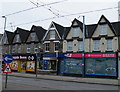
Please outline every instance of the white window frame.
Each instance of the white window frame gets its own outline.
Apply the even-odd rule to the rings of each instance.
[[[45,52],[49,52],[50,50],[50,43],[45,43]],[[49,44],[49,46],[46,45]],[[46,49],[47,48],[49,49]]]
[[[72,41],[68,41],[67,44],[67,51],[72,51],[73,49],[73,42]]]
[[[94,40],[94,43],[93,46],[94,44],[93,49],[95,51],[100,51],[100,40]]]
[[[51,30],[50,31],[50,39],[55,39],[55,29]],[[52,34],[52,32],[53,32],[53,33]]]
[[[31,32],[31,41],[35,41],[35,40],[36,35],[34,31],[32,34]]]
[[[107,25],[105,24],[101,25],[100,26],[100,35],[107,35]]]
[[[2,43],[6,44],[7,42],[7,37],[5,36],[4,38],[4,42]]]
[[[21,45],[18,45],[18,53],[21,53]]]
[[[12,45],[12,53],[15,53],[15,45]]]
[[[79,28],[78,27],[74,27],[73,30],[73,37],[78,37],[79,35]]]
[[[31,45],[29,44],[27,44],[26,49],[26,53],[30,53],[31,51]]]
[[[112,51],[112,39],[108,39],[107,42],[106,47],[107,51]]]
[[[34,44],[34,53],[38,53],[38,46],[39,48],[38,44]]]
[[[78,51],[83,51],[83,41],[78,41]]]
[[[56,41],[55,43],[54,41],[54,51],[57,52],[58,52],[59,48],[59,45],[60,43]],[[55,49],[58,48],[57,50]],[[57,42],[57,46],[56,44]]]

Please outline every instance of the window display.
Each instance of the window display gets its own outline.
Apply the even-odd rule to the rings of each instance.
[[[96,75],[100,75],[111,76],[117,76],[116,73],[116,59],[114,58],[91,58],[93,59],[87,58],[86,61],[86,67],[85,65],[86,69],[86,74],[89,75],[94,75],[92,74]]]
[[[81,67],[82,63],[82,59],[74,58],[66,58],[65,60],[64,58],[64,62],[62,59],[61,66],[61,72],[64,73],[69,73],[78,74],[82,74],[82,65]]]
[[[28,61],[27,63],[27,67],[26,71],[33,71],[34,73],[35,69],[35,61]]]
[[[11,69],[14,70],[18,70],[18,64],[19,66],[18,62],[20,61],[12,61],[10,64]]]

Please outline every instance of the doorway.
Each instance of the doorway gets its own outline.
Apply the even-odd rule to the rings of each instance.
[[[20,69],[21,67],[21,72],[26,72],[26,61],[21,61],[21,66]]]

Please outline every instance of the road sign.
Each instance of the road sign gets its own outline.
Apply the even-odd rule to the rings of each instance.
[[[12,73],[10,67],[9,63],[5,68],[4,72],[2,73]]]
[[[4,58],[4,62],[7,63],[7,64],[12,62],[13,58],[11,55],[5,55]]]

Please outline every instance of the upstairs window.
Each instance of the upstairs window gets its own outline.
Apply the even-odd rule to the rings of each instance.
[[[67,51],[72,51],[73,47],[73,45],[72,41],[68,41],[67,44]]]
[[[45,50],[45,51],[49,51],[50,50],[49,45],[50,47],[50,43],[46,43]]]
[[[12,48],[12,53],[15,53],[15,45],[13,45]]]
[[[112,39],[108,39],[110,40],[107,40],[107,50],[110,51],[112,50]]]
[[[32,45],[28,44],[27,43],[26,49],[26,53],[30,53],[30,46]]]
[[[74,27],[76,28],[73,28],[73,37],[78,37],[79,35],[78,31],[78,27]]]
[[[50,39],[55,39],[55,30],[50,30]]]
[[[18,53],[21,53],[21,45],[18,45]]]
[[[3,43],[6,44],[7,42],[7,37],[4,37]]]
[[[17,34],[16,37],[16,42],[19,42],[20,36],[19,38],[19,34]]]
[[[34,53],[38,53],[38,44],[34,44]]]
[[[83,51],[83,41],[78,41],[78,51]]]
[[[35,41],[35,33],[31,33],[31,41]]]
[[[100,40],[94,40],[94,51],[99,51],[100,49]]]
[[[107,25],[105,23],[104,25],[100,25],[100,35],[107,35]]]
[[[58,51],[59,49],[59,42],[55,42],[54,45],[55,43],[55,51]]]

